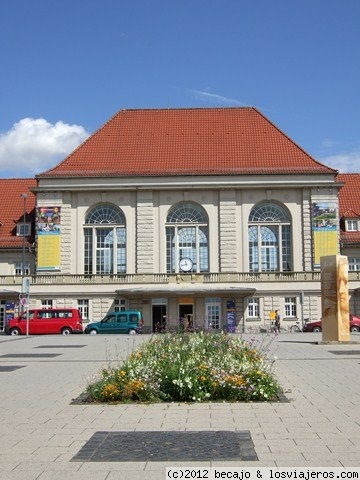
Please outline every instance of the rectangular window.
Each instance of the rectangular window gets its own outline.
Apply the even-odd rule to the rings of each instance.
[[[23,275],[22,267],[22,263],[16,263],[14,266],[14,271],[15,275]],[[31,274],[30,269],[30,265],[29,263],[25,263],[24,266],[24,276],[28,276]]]
[[[49,299],[42,299],[41,302],[41,308],[44,309],[49,309],[53,308],[53,300]]]
[[[291,230],[290,226],[283,225],[281,228],[282,246],[282,270],[285,271],[291,271],[292,269],[292,265],[291,261],[292,257],[291,248]]]
[[[31,234],[31,223],[24,223],[19,222],[18,224],[17,222],[16,235],[19,236],[30,236]]]
[[[357,220],[346,220],[346,231],[357,231],[358,229],[357,224]]]
[[[175,271],[175,265],[176,261],[175,254],[176,249],[175,228],[173,227],[167,227],[166,230],[166,261],[167,273],[174,273]]]
[[[277,226],[260,226],[261,242],[261,271],[266,272],[279,271],[279,255],[278,234],[278,230],[279,230]]]
[[[251,318],[259,318],[260,316],[260,305],[259,298],[251,297],[248,301],[248,317]]]
[[[200,268],[200,272],[209,272],[209,259],[208,257],[209,247],[208,243],[209,233],[208,227],[199,227],[199,256]]]
[[[125,227],[118,227],[117,229],[116,227],[117,247],[117,274],[126,273],[126,231]]]
[[[93,272],[93,260],[92,256],[93,244],[93,231],[90,229],[85,229],[84,232],[85,241],[84,248],[84,271],[85,275],[91,275]]]
[[[250,226],[249,229],[249,258],[250,272],[257,272],[259,271],[258,238],[258,228],[255,226]]]
[[[348,259],[349,265],[349,271],[360,271],[360,258],[353,257],[349,257]]]
[[[89,300],[87,299],[78,299],[77,302],[78,308],[80,312],[82,319],[82,320],[87,321],[89,320]]]
[[[291,317],[295,318],[297,315],[296,301],[296,297],[285,297],[285,317]]]
[[[191,271],[196,271],[197,269],[196,247],[197,243],[197,231],[195,227],[178,227],[179,261],[183,258],[190,258],[193,264]]]
[[[114,302],[114,311],[122,311],[126,310],[126,300],[124,299],[115,299]]]
[[[113,266],[114,250],[114,238],[113,229],[107,228],[99,228],[96,232],[96,274],[113,274],[114,272]]]

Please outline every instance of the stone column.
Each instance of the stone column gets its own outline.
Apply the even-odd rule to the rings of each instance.
[[[321,256],[321,287],[322,309],[322,337],[324,342],[349,342],[350,338],[349,323],[349,305],[348,282],[348,260],[346,256],[339,255]]]

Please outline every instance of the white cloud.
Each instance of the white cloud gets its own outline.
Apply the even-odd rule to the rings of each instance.
[[[338,144],[337,142],[329,138],[325,138],[321,143],[321,148],[324,149],[337,148]]]
[[[332,168],[337,169],[341,173],[360,173],[360,150],[356,150],[358,151],[347,152],[330,155],[319,158],[319,161]]]
[[[31,177],[48,169],[53,167],[70,153],[90,135],[82,126],[76,125],[70,125],[59,121],[53,124],[42,118],[35,119],[29,118],[25,118],[14,124],[12,128],[8,131],[0,134],[0,165],[1,177]]]
[[[202,91],[191,89],[187,89],[187,91],[191,93],[193,95],[198,99],[206,103],[214,103],[222,105],[230,105],[243,106],[247,106],[247,105],[240,101],[235,99],[225,97],[221,95],[212,93],[206,90],[207,91]]]

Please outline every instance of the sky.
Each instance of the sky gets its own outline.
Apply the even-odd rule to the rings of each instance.
[[[255,107],[315,159],[342,172],[360,172],[360,27],[360,0],[0,0],[0,178],[32,177],[56,165],[121,109],[166,108]]]

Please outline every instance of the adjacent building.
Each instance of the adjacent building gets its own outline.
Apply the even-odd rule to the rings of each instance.
[[[165,323],[169,329],[180,325],[241,331],[268,330],[274,310],[280,310],[283,328],[320,318],[320,257],[326,255],[343,254],[349,256],[350,312],[360,314],[360,207],[358,197],[360,174],[342,174],[315,160],[255,108],[211,108],[192,109],[121,110],[58,165],[33,179],[23,180],[2,180],[3,195],[13,198],[0,209],[0,270],[2,319],[22,305],[39,306],[72,306],[80,308],[86,320],[99,320],[110,310],[132,308],[142,310],[148,332]],[[24,192],[27,196],[25,223],[22,211]],[[24,225],[31,222],[30,231]]]

